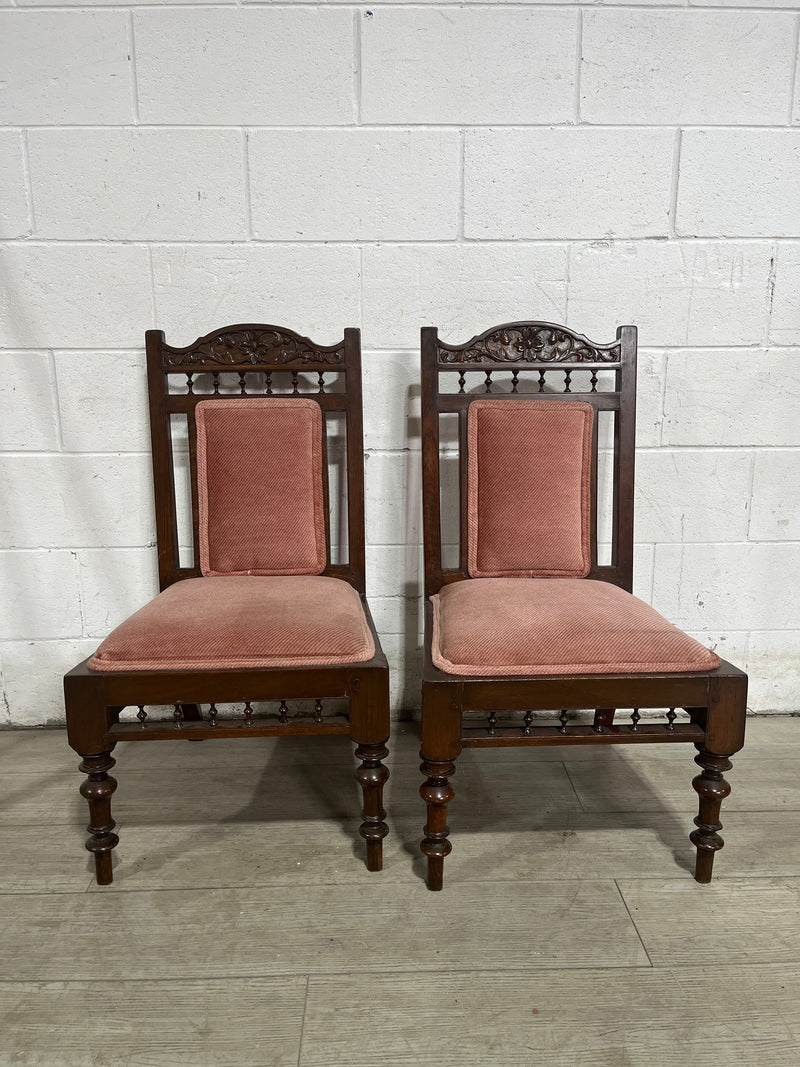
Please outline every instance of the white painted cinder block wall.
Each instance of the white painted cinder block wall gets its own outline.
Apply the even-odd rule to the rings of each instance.
[[[143,330],[156,325],[180,346],[219,325],[252,320],[286,324],[329,344],[349,325],[362,325],[365,348],[369,588],[394,675],[395,709],[408,712],[417,701],[420,570],[418,327],[435,323],[453,341],[508,319],[535,317],[565,322],[602,342],[624,321],[639,325],[641,350],[636,593],[750,672],[753,710],[800,710],[800,144],[797,47],[800,0],[711,0],[704,4],[374,3],[85,3],[0,0],[0,239],[1,526],[3,723],[38,724],[61,719],[60,674],[93,649],[106,631],[157,591],[144,391]]]

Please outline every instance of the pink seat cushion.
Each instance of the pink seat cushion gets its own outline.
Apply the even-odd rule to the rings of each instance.
[[[584,577],[591,566],[590,535],[591,447],[593,408],[581,402],[482,399],[471,402],[468,417],[468,572],[474,577],[516,576],[525,577]]]
[[[147,670],[198,670],[325,665],[366,661],[374,656],[374,644],[358,594],[347,582],[326,576],[231,577],[193,578],[175,583],[111,632],[88,663],[91,668],[104,671]]]
[[[499,578],[460,581],[446,586],[433,598],[434,615],[432,656],[434,664],[446,673],[471,676],[685,672],[714,670],[721,663],[718,657],[664,619],[655,610],[628,593],[608,583],[590,580],[560,579],[539,580]]]
[[[308,398],[239,398],[202,401],[196,406],[200,557],[201,572],[205,575],[267,575],[320,574],[326,566],[326,552],[322,479],[322,419],[320,405]]]

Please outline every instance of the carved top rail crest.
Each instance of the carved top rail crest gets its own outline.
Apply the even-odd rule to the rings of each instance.
[[[447,365],[478,362],[515,363],[618,363],[621,350],[619,339],[607,345],[598,345],[581,335],[554,324],[539,322],[527,323],[513,323],[494,328],[458,347],[438,341],[438,363]]]
[[[218,367],[250,365],[254,367],[277,367],[294,364],[343,364],[344,342],[331,346],[321,346],[287,329],[270,326],[241,326],[222,330],[201,338],[183,350],[164,346],[164,362],[166,368],[181,368],[188,365]]]

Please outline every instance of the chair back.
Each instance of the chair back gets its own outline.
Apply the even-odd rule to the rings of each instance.
[[[521,402],[572,403],[575,420],[585,404],[593,408],[591,435],[587,450],[588,482],[586,497],[586,565],[580,572],[583,577],[607,581],[631,592],[633,557],[633,516],[637,329],[633,326],[619,327],[614,342],[600,345],[558,324],[527,320],[494,327],[458,346],[439,340],[437,328],[426,327],[421,330],[423,505],[425,576],[426,597],[437,593],[443,585],[484,573],[476,569],[476,415],[486,407],[479,404],[470,420],[469,409],[475,400],[494,399]],[[442,553],[442,466],[454,453],[458,460],[458,565],[444,567]],[[598,475],[600,455],[608,453],[612,484],[610,496],[610,562],[598,562]],[[536,480],[550,498],[557,501],[563,487],[547,494],[547,478],[563,479],[557,441],[550,440]],[[519,463],[536,464],[536,442],[519,455]],[[514,485],[520,482],[517,471],[509,481],[509,509],[517,504]],[[445,418],[457,419],[457,433],[450,438],[442,424]],[[564,434],[564,440],[579,442],[580,432],[575,427]],[[543,432],[551,434],[554,420],[540,420]],[[517,458],[513,452],[504,459],[511,471]],[[576,455],[564,456],[563,466],[576,462]],[[518,426],[532,423],[522,418]],[[540,574],[561,572],[538,570]]]
[[[277,500],[260,496],[284,485],[287,498],[280,502],[281,514],[295,523],[317,519],[319,530],[307,530],[305,563],[299,569],[266,562],[249,573],[320,573],[346,580],[362,595],[365,591],[364,479],[360,330],[346,328],[342,342],[325,347],[280,326],[242,323],[211,332],[182,349],[167,345],[163,331],[146,331],[147,364],[160,589],[180,580],[218,572],[216,560],[223,559],[228,573],[248,573],[250,557],[260,560],[255,531],[262,527],[269,538],[269,520]],[[285,454],[286,441],[292,442],[293,427],[300,427],[306,452],[315,469],[309,472],[309,487],[322,495],[305,519],[292,514],[292,463],[298,471],[297,457]],[[181,510],[176,493],[176,476],[187,466],[191,516],[191,562],[182,559]],[[258,480],[259,455],[248,456],[248,441],[275,475],[257,486],[252,499],[247,499],[248,472],[239,469],[236,454]],[[225,523],[222,504],[216,506],[214,533],[223,549],[209,549],[209,512],[216,499],[231,510],[232,520]],[[341,502],[342,519],[334,540],[340,559],[332,563],[331,498]],[[230,441],[233,452],[212,468],[214,443],[218,451]],[[240,524],[245,545],[242,564],[236,552],[235,530]],[[241,420],[227,419],[226,406],[242,415]],[[254,398],[274,398],[276,404],[254,404]],[[275,431],[258,426],[259,412]],[[321,432],[311,403],[319,406]],[[265,454],[274,431],[274,449]],[[213,400],[211,404],[197,411],[198,404]],[[281,483],[281,466],[289,471]],[[336,448],[343,432],[344,448]],[[186,443],[180,447],[181,429]]]

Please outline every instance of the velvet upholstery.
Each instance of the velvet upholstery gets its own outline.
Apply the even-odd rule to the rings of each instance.
[[[715,670],[721,663],[718,657],[667,621],[644,602],[610,583],[591,580],[502,578],[466,580],[447,585],[432,598],[434,610],[432,656],[435,666],[446,673],[471,676],[687,672]]]
[[[92,669],[105,671],[152,670],[188,670],[312,666],[367,661],[374,655],[374,644],[358,594],[347,582],[327,576],[231,576],[187,579],[174,584],[125,621],[106,638],[88,664]]]
[[[203,575],[287,575],[320,574],[326,566],[326,553],[322,475],[322,419],[320,405],[308,398],[245,398],[201,401],[196,406],[200,560]]]
[[[468,571],[474,577],[585,577],[591,566],[590,537],[591,446],[593,415],[591,406],[582,402],[480,399],[470,403],[468,417]]]

